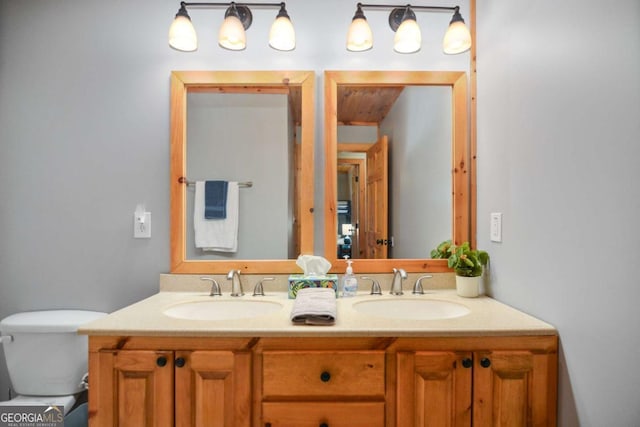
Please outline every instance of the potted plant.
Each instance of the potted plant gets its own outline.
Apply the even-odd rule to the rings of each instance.
[[[465,242],[460,245],[455,245],[449,240],[443,242],[435,249],[431,251],[432,258],[447,259],[449,268],[453,268],[456,274],[456,287],[458,295],[466,297],[474,297],[478,296],[483,268],[489,262],[489,256],[487,252],[482,250],[472,249],[469,242]]]

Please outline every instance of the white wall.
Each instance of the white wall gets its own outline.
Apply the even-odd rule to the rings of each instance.
[[[380,134],[389,136],[389,167],[390,179],[389,196],[390,234],[394,240],[394,247],[390,249],[390,258],[428,258],[431,250],[452,235],[451,171],[452,117],[452,89],[448,87],[425,86],[427,87],[406,87],[381,124]]]
[[[549,321],[559,329],[561,345],[559,425],[564,426],[640,426],[640,370],[637,363],[640,356],[640,282],[635,264],[640,254],[638,162],[640,151],[640,4],[637,0],[603,1],[510,1],[478,0],[478,243],[491,254],[491,292],[496,298]],[[503,212],[503,243],[489,243],[489,212]]]
[[[291,0],[286,3],[297,32],[297,50],[280,53],[268,47],[266,38],[276,10],[255,8],[246,51],[232,52],[218,48],[215,38],[224,10],[193,10],[191,16],[201,41],[197,53],[176,52],[167,46],[167,32],[180,3],[174,0],[98,1],[49,0],[0,0],[0,318],[19,311],[48,308],[85,308],[110,312],[156,292],[159,274],[169,270],[169,82],[170,70],[192,70],[285,69],[314,70],[317,75],[316,169],[323,167],[322,102],[322,71],[331,69],[468,70],[469,54],[450,56],[442,54],[440,44],[450,15],[417,13],[423,32],[423,49],[415,55],[403,55],[392,52],[393,34],[387,24],[388,12],[366,12],[375,36],[375,48],[358,54],[345,51],[347,29],[355,11],[355,3],[338,0]],[[133,213],[137,204],[143,202],[152,213],[152,239],[146,240],[132,239]],[[321,173],[316,190],[316,253],[322,253],[321,226],[323,192]],[[442,0],[441,5],[460,5],[465,18],[469,16],[467,1]],[[4,398],[8,383],[4,369],[0,369],[0,399]]]

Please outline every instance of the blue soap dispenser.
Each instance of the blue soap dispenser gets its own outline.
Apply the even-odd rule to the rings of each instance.
[[[344,256],[347,263],[346,271],[342,279],[342,297],[351,297],[356,296],[358,288],[358,284],[357,279],[354,275],[352,265],[353,261],[348,259],[348,256]]]

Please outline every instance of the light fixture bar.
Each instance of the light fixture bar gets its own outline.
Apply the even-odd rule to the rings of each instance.
[[[179,4],[189,7],[205,7],[203,8],[212,7],[229,7],[233,3],[237,6],[247,6],[258,7],[262,6],[267,7],[280,7],[285,3],[255,3],[235,2],[228,2],[224,3],[220,2],[182,2]]]
[[[459,10],[459,6],[450,7],[442,6],[424,6],[407,4],[405,5],[374,4],[368,4],[359,3],[356,5],[362,8],[367,8],[376,9],[374,8],[382,9],[409,8],[414,10],[439,11],[449,11],[454,12]]]
[[[218,43],[221,47],[231,50],[243,50],[246,46],[246,38],[245,31],[251,26],[253,18],[249,6],[257,8],[279,8],[275,22],[271,25],[269,44],[274,49],[284,51],[295,49],[295,32],[286,8],[285,2],[273,3],[241,2],[189,2],[181,1],[179,10],[170,28],[169,37],[169,46],[177,50],[190,52],[197,49],[197,35],[187,11],[187,7],[191,9],[224,7],[226,10],[223,22],[219,32]]]
[[[356,6],[357,10],[352,20],[347,36],[347,50],[358,52],[368,50],[373,47],[373,36],[362,9],[391,9],[388,20],[390,28],[395,32],[394,41],[394,50],[399,53],[414,53],[420,50],[422,41],[421,34],[414,11],[443,12],[454,12],[443,41],[443,53],[448,54],[458,54],[468,51],[471,45],[471,36],[459,11],[460,6],[431,6],[406,4],[402,5],[382,4],[368,4],[358,2]]]

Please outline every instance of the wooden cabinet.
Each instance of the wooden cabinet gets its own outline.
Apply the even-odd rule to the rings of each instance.
[[[100,348],[90,352],[90,373],[91,377],[89,418],[91,426],[119,427],[164,426],[179,426],[248,427],[251,423],[251,352],[244,350],[169,350]],[[165,348],[175,347],[175,343],[165,342]],[[153,344],[162,345],[162,340],[154,339]],[[145,340],[136,340],[141,344]]]
[[[385,427],[385,351],[297,351],[265,351],[262,355],[262,406],[262,422],[265,427],[317,427],[322,425],[333,427]]]
[[[485,426],[548,426],[556,424],[556,400],[557,354],[522,350],[511,351],[486,351],[474,353],[474,366],[473,370],[474,384],[474,425]]]
[[[395,353],[397,386],[396,391],[396,427],[439,426],[550,426],[556,425],[557,347],[556,337],[539,338],[523,337],[519,338],[488,339],[486,344],[499,350],[470,350],[483,345],[480,341],[467,339],[463,346],[470,347],[469,351],[442,351],[437,348],[448,345],[446,341],[439,346],[432,341],[414,341]]]
[[[97,426],[119,426],[123,427],[146,426],[172,426],[174,418],[173,395],[174,386],[173,363],[173,353],[165,351],[128,351],[101,351],[97,356],[99,360],[99,370],[97,374],[99,381],[93,380],[90,387],[90,403],[100,414],[99,423],[91,423]],[[96,379],[96,372],[90,369],[90,375]],[[92,399],[97,395],[99,399]]]
[[[557,373],[557,335],[509,337],[334,337],[274,338],[90,337],[89,368],[90,374],[89,415],[90,427],[137,426],[292,427],[325,427],[520,426],[552,426],[556,425]]]
[[[472,393],[471,354],[467,352],[435,351],[401,351],[396,354],[397,360],[397,426],[461,426],[471,426],[471,413]]]

